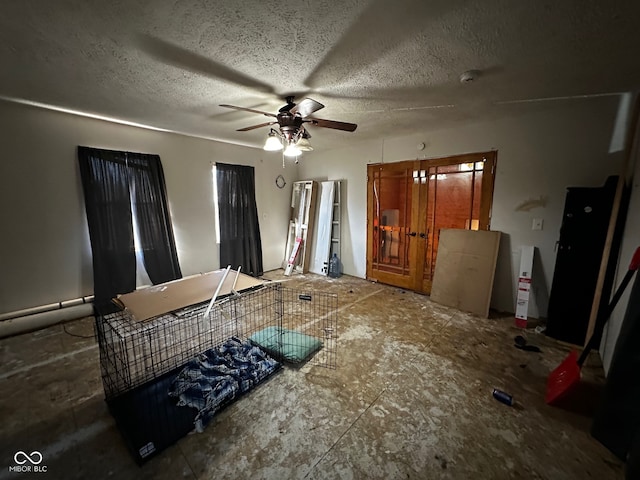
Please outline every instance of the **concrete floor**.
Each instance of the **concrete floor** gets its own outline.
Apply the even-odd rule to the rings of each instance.
[[[565,356],[569,349],[528,329],[526,333],[529,343],[540,346],[542,354],[515,349],[513,337],[523,332],[514,327],[514,317],[494,315],[485,320],[431,302],[428,297],[346,276],[336,280],[314,275],[293,275],[290,284],[339,294],[338,369],[332,370],[319,367],[287,368],[218,414],[202,434],[190,434],[140,468],[134,463],[104,403],[92,319],[88,318],[0,341],[0,479],[37,477],[8,471],[16,451],[41,451],[48,472],[36,478],[61,479],[225,479],[338,479],[623,479],[623,465],[589,435],[590,419],[585,415],[545,405],[543,400],[547,375]],[[582,372],[595,383],[604,380],[596,355],[592,355]],[[517,402],[513,408],[498,402],[490,395],[494,387],[510,392]],[[271,279],[282,278],[281,270],[267,274]]]

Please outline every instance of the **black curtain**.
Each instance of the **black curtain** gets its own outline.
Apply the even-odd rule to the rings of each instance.
[[[243,272],[257,277],[263,274],[262,248],[255,194],[255,179],[254,168],[249,166],[233,165],[216,163],[216,171],[220,232],[220,266],[231,265],[235,270],[241,265]]]
[[[136,263],[133,231],[132,198],[137,220],[144,264],[150,279],[155,284],[177,279],[181,275],[169,213],[164,177],[159,157],[155,155],[113,151],[79,146],[78,152],[93,258],[94,292],[94,304],[97,314],[103,314],[115,310],[110,300],[119,294],[132,292],[136,286]]]
[[[90,239],[93,255],[94,295],[94,307],[97,314],[104,314],[116,310],[110,300],[118,294],[130,292],[136,288],[136,266],[130,197],[128,170],[123,153],[99,150],[80,146],[78,150],[80,171],[83,186]]]
[[[128,160],[133,188],[134,207],[139,230],[139,239],[143,253],[143,261],[149,277],[153,284],[157,284],[181,278],[181,274],[167,201],[165,180],[159,156],[155,155],[128,153]]]

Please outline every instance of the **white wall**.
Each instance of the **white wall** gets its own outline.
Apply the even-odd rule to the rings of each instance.
[[[92,275],[90,250],[76,155],[76,145],[160,154],[163,163],[180,262],[184,275],[219,268],[218,251],[214,234],[210,164],[215,161],[253,165],[256,169],[256,190],[262,237],[265,270],[279,268],[284,253],[292,182],[298,179],[343,180],[343,228],[342,261],[345,273],[364,278],[366,271],[366,164],[426,158],[497,149],[498,159],[491,229],[505,232],[499,257],[492,307],[506,312],[514,309],[515,285],[521,245],[536,244],[540,255],[530,316],[545,315],[555,258],[554,245],[558,237],[566,186],[601,186],[607,175],[620,173],[621,156],[607,154],[618,102],[616,97],[600,98],[512,107],[507,116],[414,135],[359,142],[355,131],[351,148],[304,153],[297,169],[291,165],[282,170],[281,155],[204,140],[130,127],[2,102],[0,125],[4,155],[0,162],[0,217],[3,226],[0,241],[0,262],[3,272],[0,282],[0,313],[92,294]],[[525,212],[514,210],[521,202],[543,196],[547,205]],[[531,231],[532,218],[544,218],[544,231]],[[273,180],[280,173],[286,177],[287,187],[279,191]],[[428,146],[420,153],[415,146],[422,141]]]
[[[284,254],[292,182],[296,179],[297,168],[282,169],[281,157],[255,149],[121,125],[37,108],[0,102],[0,125],[2,152],[0,163],[0,217],[2,228],[0,239],[0,313],[66,300],[93,293],[91,255],[76,150],[78,145],[109,149],[160,154],[163,165],[180,264],[184,276],[220,268],[214,226],[211,163],[216,162],[252,165],[256,170],[256,192],[262,238],[264,270],[279,268]],[[281,190],[275,186],[274,180],[277,174],[284,174],[288,186]]]
[[[366,209],[367,205],[366,178],[366,164],[371,162],[371,158],[380,158],[380,146],[374,143],[357,144],[351,148],[338,151],[304,153],[301,157],[299,165],[300,180],[314,180],[318,181],[335,180],[342,180],[341,201],[341,260],[343,272],[361,278],[365,278],[366,262]]]
[[[515,288],[522,245],[535,245],[539,252],[529,313],[531,317],[545,316],[555,260],[555,243],[558,237],[567,186],[601,186],[608,175],[618,174],[622,164],[621,155],[608,153],[618,102],[618,97],[597,98],[514,106],[509,108],[501,118],[459,125],[454,128],[401,137],[387,138],[372,142],[358,142],[355,132],[353,147],[347,150],[315,151],[299,162],[301,179],[346,179],[347,192],[343,215],[346,220],[343,239],[342,258],[345,273],[361,277],[366,275],[366,167],[367,163],[391,162],[421,158],[430,158],[496,149],[498,156],[491,225],[492,230],[504,231],[497,269],[492,308],[514,312]],[[527,211],[516,211],[516,207],[525,201],[540,198],[545,199],[546,205]],[[531,231],[532,218],[543,218],[543,231]],[[421,141],[427,145],[421,153],[416,148]]]

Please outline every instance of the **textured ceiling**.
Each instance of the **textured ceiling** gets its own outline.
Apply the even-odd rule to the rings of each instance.
[[[427,131],[478,118],[508,116],[512,111],[565,100],[526,102],[540,99],[605,94],[640,89],[640,5],[639,1],[565,0],[393,0],[301,0],[293,2],[266,0],[224,1],[18,0],[1,2],[0,13],[0,97],[21,99],[144,124],[159,128],[246,145],[262,146],[269,128],[237,133],[236,129],[268,121],[264,116],[220,108],[222,102],[276,113],[287,93],[310,97],[327,105],[315,116],[359,124],[355,133],[309,127],[315,149],[344,145],[355,140]],[[461,84],[459,74],[470,69],[480,70],[480,77],[473,83]]]

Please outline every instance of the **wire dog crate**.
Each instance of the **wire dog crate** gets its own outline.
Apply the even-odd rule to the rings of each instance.
[[[197,411],[203,402],[221,408],[262,381],[279,367],[281,362],[285,364],[307,364],[336,369],[337,357],[337,295],[292,289],[276,282],[239,295],[232,295],[217,301],[209,315],[205,315],[207,303],[195,305],[142,322],[136,321],[126,310],[96,318],[102,377],[106,400],[136,460],[141,463],[194,429],[199,430],[213,413]],[[218,367],[214,376],[219,383],[207,389],[223,391],[228,395],[220,400],[208,397],[196,400],[189,396],[196,377],[202,382],[203,372],[213,363]],[[255,364],[229,365],[227,360],[243,356]],[[224,361],[224,374],[219,373]]]

